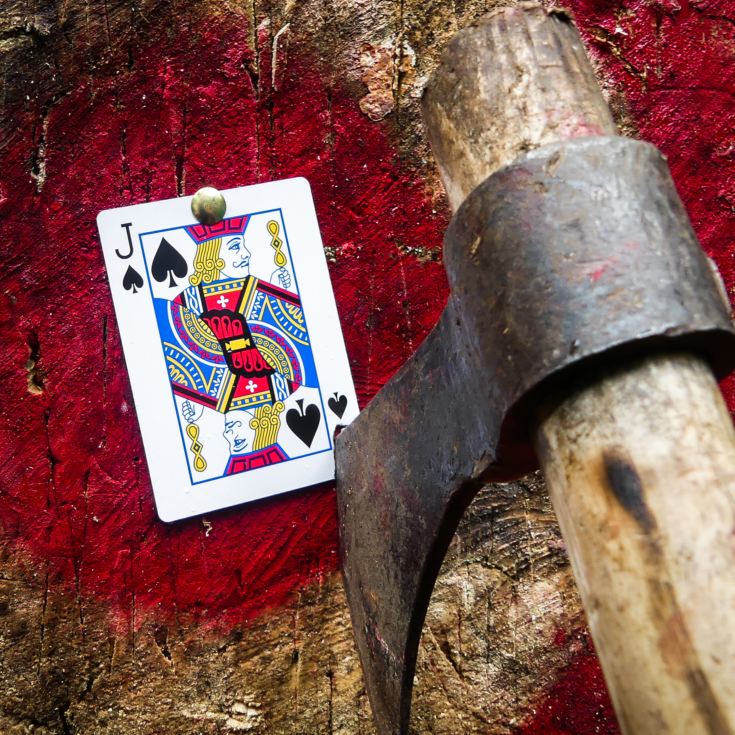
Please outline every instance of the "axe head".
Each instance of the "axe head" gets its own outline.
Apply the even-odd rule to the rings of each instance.
[[[474,411],[471,392],[461,396],[438,395],[430,388],[437,383],[427,378],[434,370],[439,377],[446,370],[441,364],[453,350],[452,345],[462,336],[455,330],[454,309],[450,306],[414,360],[410,361],[370,405],[368,420],[346,428],[338,437],[337,462],[340,547],[346,591],[369,697],[380,734],[407,732],[412,686],[419,640],[430,595],[448,545],[467,504],[480,486],[467,480],[475,471],[471,458],[482,443],[484,432],[465,437],[462,421],[450,421],[460,413],[470,418]],[[464,356],[457,355],[455,368],[462,372]]]
[[[353,423],[337,437],[335,450],[341,554],[346,591],[366,686],[380,735],[404,735],[408,731],[412,685],[421,630],[437,572],[464,509],[483,483],[516,478],[538,467],[530,438],[543,403],[561,399],[599,366],[656,350],[685,350],[707,355],[718,377],[735,368],[735,336],[727,303],[698,244],[662,156],[650,145],[612,136],[616,130],[576,29],[567,15],[525,2],[489,13],[454,38],[424,94],[423,107],[431,142],[455,215],[445,236],[444,259],[452,294],[439,323],[418,350]]]
[[[471,193],[452,220],[445,238],[444,254],[452,295],[439,323],[420,348],[335,442],[341,553],[346,590],[369,696],[381,735],[407,733],[412,685],[420,634],[433,585],[452,535],[467,504],[484,482],[510,480],[538,467],[529,441],[538,408],[550,396],[562,397],[597,365],[657,350],[686,350],[706,354],[718,376],[729,373],[735,360],[735,331],[708,259],[699,247],[662,156],[652,145],[617,137],[589,137],[541,147],[492,175]]]

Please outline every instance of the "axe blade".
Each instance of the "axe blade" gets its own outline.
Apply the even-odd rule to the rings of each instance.
[[[498,428],[489,425],[477,399],[475,373],[454,301],[450,301],[439,323],[416,354],[377,396],[359,418],[339,434],[336,454],[341,555],[346,593],[370,702],[380,735],[407,733],[418,643],[432,589],[451,538],[466,507],[482,485],[477,479],[492,460],[486,449],[494,446]]]

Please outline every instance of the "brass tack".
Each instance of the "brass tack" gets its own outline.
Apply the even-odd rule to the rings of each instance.
[[[211,225],[220,222],[224,217],[226,210],[226,203],[222,194],[216,189],[212,187],[203,187],[196,192],[192,199],[191,206],[192,213],[199,222],[206,225]]]

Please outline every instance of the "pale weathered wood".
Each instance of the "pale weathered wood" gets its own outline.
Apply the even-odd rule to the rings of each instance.
[[[623,730],[630,733],[730,733],[735,731],[735,478],[735,431],[710,369],[698,357],[661,355],[601,375],[598,382],[573,394],[541,421],[535,441],[552,499],[567,545],[594,639]]]
[[[578,34],[566,15],[559,13],[549,14],[534,3],[522,3],[512,9],[502,9],[489,13],[457,36],[448,49],[451,58],[432,79],[425,91],[423,109],[430,140],[452,208],[456,210],[475,186],[499,168],[508,164],[525,151],[565,138],[589,135],[615,135],[616,128]]]
[[[176,624],[153,619],[143,613],[136,631],[112,625],[106,604],[79,597],[45,577],[33,560],[0,546],[0,693],[0,734],[7,735],[223,735],[244,732],[254,735],[374,735],[375,731],[363,681],[342,584],[337,575],[327,575],[318,583],[298,591],[287,605],[251,621],[235,625],[196,623],[184,617]],[[538,476],[522,482],[502,485],[480,494],[462,522],[449,551],[429,611],[420,652],[411,732],[415,735],[505,735],[529,716],[576,656],[591,657],[584,635],[581,608],[547,495]],[[221,532],[215,517],[212,533]]]
[[[541,414],[535,436],[537,452],[567,544],[594,639],[623,730],[628,733],[735,733],[735,438],[732,423],[709,367],[699,357],[661,355],[606,373],[590,375],[584,387]],[[526,150],[557,140],[580,135],[614,134],[615,128],[570,20],[530,5],[494,12],[452,42],[450,63],[442,66],[424,95],[424,110],[431,139],[449,197],[454,209],[488,175]]]

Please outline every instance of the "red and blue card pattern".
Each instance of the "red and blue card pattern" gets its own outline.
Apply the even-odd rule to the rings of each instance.
[[[334,479],[333,434],[338,425],[347,425],[359,412],[309,185],[305,179],[297,178],[222,191],[227,207],[225,219],[215,225],[202,225],[191,214],[191,196],[102,211],[97,220],[112,295],[159,517],[165,521],[173,521]]]

